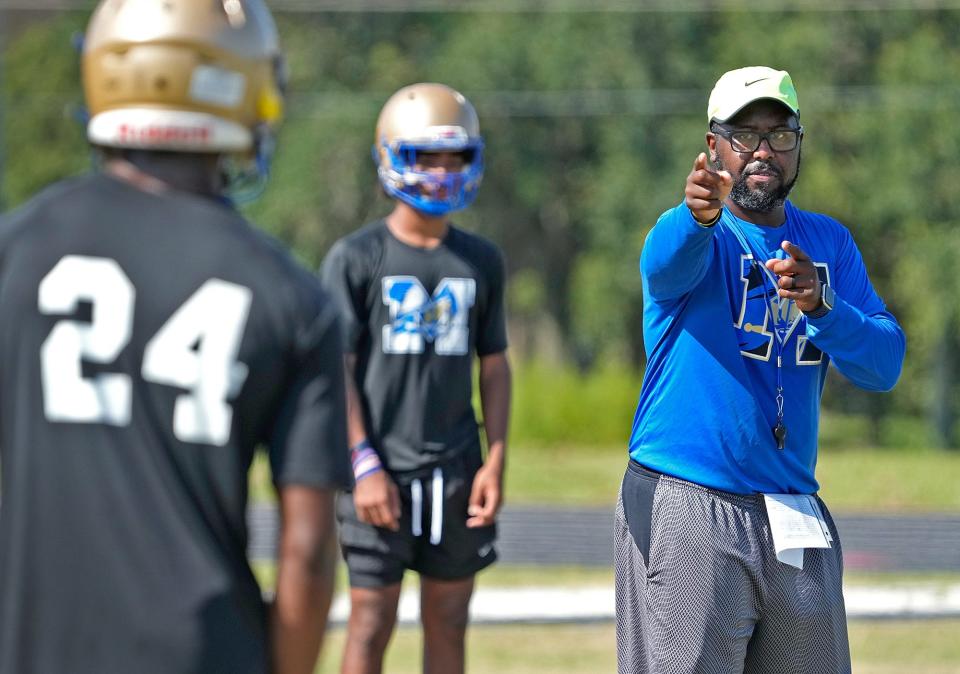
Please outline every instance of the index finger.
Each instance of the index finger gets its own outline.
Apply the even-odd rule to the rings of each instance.
[[[809,256],[797,245],[789,241],[784,241],[781,245],[781,247],[790,257],[799,262],[810,260]]]

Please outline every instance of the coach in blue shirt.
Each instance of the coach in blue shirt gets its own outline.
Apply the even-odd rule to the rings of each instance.
[[[699,154],[687,179],[684,202],[664,213],[648,235],[641,257],[647,366],[630,440],[630,459],[617,509],[618,660],[620,672],[849,672],[850,666],[841,583],[842,554],[830,514],[816,494],[815,468],[820,399],[829,363],[855,384],[872,391],[888,391],[898,379],[906,349],[903,331],[874,290],[851,232],[831,217],[798,209],[786,199],[798,177],[803,136],[797,93],[788,72],[750,66],[724,74],[716,84],[708,102],[707,152]]]

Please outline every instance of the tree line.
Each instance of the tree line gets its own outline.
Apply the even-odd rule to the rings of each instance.
[[[960,11],[947,9],[874,11],[747,11],[727,2],[722,11],[663,13],[462,12],[278,14],[278,23],[291,70],[287,115],[270,185],[263,199],[246,209],[253,220],[291,245],[303,262],[316,266],[334,239],[387,212],[389,204],[379,191],[370,154],[376,114],[395,89],[416,81],[442,81],[464,92],[477,106],[486,143],[487,175],[476,204],[456,220],[502,245],[509,263],[509,308],[513,344],[519,356],[589,373],[611,363],[642,370],[641,291],[637,262],[644,238],[661,212],[681,201],[683,182],[704,142],[706,98],[720,73],[743,65],[764,64],[789,70],[798,88],[805,135],[800,179],[792,197],[799,207],[832,215],[853,230],[876,288],[908,332],[908,353],[902,382],[891,395],[864,394],[835,377],[826,389],[826,408],[866,417],[871,441],[883,445],[892,417],[922,421],[916,443],[956,447],[960,372],[960,276],[954,271],[960,250],[960,215],[955,196],[960,179],[960,44]],[[83,137],[78,55],[73,44],[87,17],[79,13],[51,14],[9,36],[3,54],[3,196],[12,207],[52,180],[86,170],[90,161]]]

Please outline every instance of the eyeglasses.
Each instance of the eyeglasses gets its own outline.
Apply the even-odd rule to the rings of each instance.
[[[795,129],[783,129],[762,133],[754,131],[728,129],[715,124],[713,128],[714,132],[728,139],[733,150],[737,152],[749,153],[756,152],[763,140],[767,140],[769,147],[776,152],[789,152],[796,148],[803,130],[802,126]]]

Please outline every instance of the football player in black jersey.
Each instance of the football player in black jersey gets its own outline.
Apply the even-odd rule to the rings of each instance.
[[[381,671],[384,652],[393,631],[404,570],[414,569],[420,576],[425,672],[462,673],[464,666],[464,638],[475,574],[495,560],[495,519],[501,502],[510,391],[504,311],[504,264],[500,250],[491,242],[451,225],[450,213],[471,203],[483,176],[483,147],[475,108],[459,93],[441,84],[418,84],[403,88],[388,100],[379,117],[374,150],[381,186],[396,201],[392,213],[337,242],[325,260],[322,272],[327,289],[341,302],[346,336],[348,395],[348,432],[356,489],[337,498],[341,546],[350,574],[351,612],[342,671],[351,674]],[[472,367],[477,359],[487,453],[484,459],[472,403]]]
[[[90,21],[83,52],[84,91],[91,115],[87,136],[102,158],[102,171],[50,187],[0,224],[0,674],[176,674],[180,673],[305,674],[313,671],[329,608],[335,559],[334,491],[351,483],[346,441],[343,357],[337,311],[312,274],[298,267],[280,246],[251,227],[224,197],[230,187],[254,182],[266,169],[273,128],[280,116],[283,69],[274,23],[262,0],[103,0]],[[246,558],[247,470],[258,446],[266,447],[279,495],[281,519],[276,597],[267,608]]]

